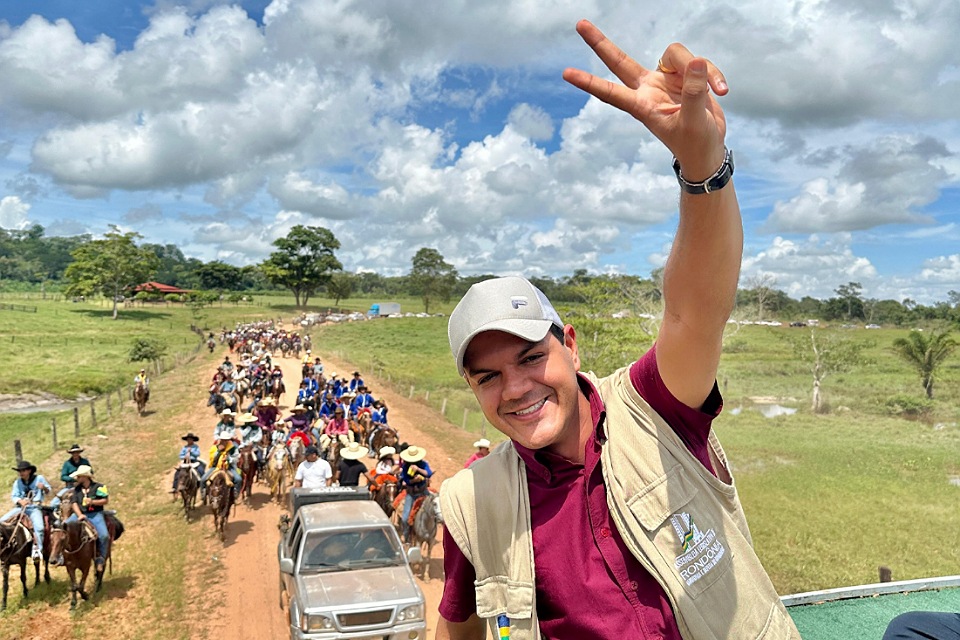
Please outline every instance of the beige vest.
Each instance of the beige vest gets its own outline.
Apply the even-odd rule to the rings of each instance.
[[[797,639],[801,638],[752,548],[749,531],[719,441],[710,433],[711,458],[721,478],[714,477],[690,452],[668,424],[639,396],[629,379],[629,367],[601,380],[587,373],[605,401],[606,415],[601,461],[611,516],[632,554],[659,581],[670,601],[684,640]],[[477,615],[487,620],[496,637],[496,617],[503,614],[510,618],[510,640],[535,640],[540,637],[536,615],[535,577],[526,468],[510,442],[506,443],[441,485],[441,504],[446,529],[476,570]]]

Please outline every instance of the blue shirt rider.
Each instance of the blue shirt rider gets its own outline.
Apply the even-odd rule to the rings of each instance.
[[[399,454],[402,461],[400,479],[402,488],[406,490],[406,494],[402,516],[402,536],[405,541],[409,539],[409,526],[408,522],[411,510],[416,499],[426,494],[429,487],[429,479],[434,474],[429,464],[425,459],[426,449],[416,446],[409,446]]]
[[[84,465],[91,466],[89,460],[81,456],[84,449],[78,444],[73,444],[67,452],[71,455],[62,465],[60,477],[61,481],[65,483],[65,487],[59,491],[51,501],[51,506],[58,514],[63,500],[71,498],[76,481],[71,475],[81,466]]]
[[[198,482],[200,477],[204,473],[206,464],[202,458],[200,447],[198,445],[199,438],[191,432],[180,438],[187,443],[182,446],[178,456],[181,465],[186,463],[188,459],[190,464],[198,475]],[[172,492],[176,493],[176,472],[172,481]]]
[[[13,469],[19,473],[19,478],[14,481],[11,493],[11,499],[15,507],[0,518],[3,522],[22,512],[29,517],[33,526],[34,538],[35,543],[32,552],[32,558],[41,558],[44,536],[44,528],[43,515],[40,507],[44,494],[53,490],[42,475],[37,474],[37,467],[22,459]]]

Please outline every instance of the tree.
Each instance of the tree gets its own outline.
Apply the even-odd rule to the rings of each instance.
[[[750,277],[747,281],[747,287],[755,301],[757,312],[757,321],[764,321],[764,311],[771,306],[771,301],[775,294],[773,287],[778,283],[776,277],[771,274],[767,273]]]
[[[845,302],[847,309],[847,319],[849,320],[853,318],[856,310],[858,316],[862,316],[862,284],[858,282],[850,282],[846,284],[839,286],[835,291],[840,298]]]
[[[408,278],[412,291],[423,299],[425,312],[429,314],[429,307],[432,300],[449,301],[450,297],[458,276],[456,269],[451,265],[445,262],[443,257],[436,249],[422,247],[412,259],[412,269]]]
[[[199,266],[195,272],[203,288],[220,291],[227,290],[236,290],[240,288],[242,277],[242,273],[240,268],[225,263],[221,261],[212,261]]]
[[[335,306],[339,306],[340,299],[348,299],[352,294],[355,288],[356,280],[352,274],[342,272],[333,275],[328,283],[326,287],[327,295],[335,300]]]
[[[334,272],[342,270],[342,263],[334,256],[334,251],[340,248],[340,243],[331,231],[322,227],[295,225],[286,237],[277,239],[272,243],[278,250],[272,253],[262,264],[262,269],[269,281],[292,290],[298,308],[306,307],[310,297],[321,287],[329,282]]]
[[[922,384],[928,398],[932,399],[934,395],[933,386],[940,365],[954,352],[958,345],[947,330],[934,330],[928,334],[918,331],[911,331],[906,338],[897,338],[893,344],[893,350],[900,358],[912,365],[920,376]]]
[[[78,247],[71,254],[74,260],[64,272],[64,276],[69,282],[65,295],[88,295],[94,292],[99,292],[113,300],[113,320],[118,316],[118,301],[122,293],[127,289],[151,279],[159,266],[160,261],[151,249],[138,247],[135,242],[141,235],[135,232],[121,233],[116,226],[111,225],[111,230],[105,234],[103,239],[93,240]]]
[[[791,339],[795,355],[808,366],[813,379],[811,407],[815,413],[824,413],[824,406],[822,392],[822,383],[831,374],[844,372],[856,366],[867,364],[867,359],[862,356],[862,351],[871,345],[867,342],[856,343],[845,339],[836,334],[830,334],[821,329],[811,328],[809,338]]]

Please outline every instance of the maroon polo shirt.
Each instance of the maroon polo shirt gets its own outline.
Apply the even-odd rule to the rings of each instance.
[[[584,464],[575,464],[544,450],[531,450],[513,443],[526,465],[531,512],[538,620],[543,639],[610,639],[635,638],[680,640],[680,633],[666,594],[654,578],[630,553],[608,512],[597,433],[602,432],[605,415],[603,402],[594,386],[581,374],[578,385],[589,401],[594,429],[585,447]],[[654,346],[630,368],[630,380],[642,397],[669,423],[694,456],[715,475],[709,458],[708,437],[712,422],[723,405],[716,385],[701,410],[691,409],[672,396],[666,388],[657,368]],[[474,568],[450,536],[443,534],[445,581],[439,614],[451,622],[465,622],[476,610]]]

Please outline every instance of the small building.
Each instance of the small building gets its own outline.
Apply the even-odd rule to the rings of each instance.
[[[157,282],[151,281],[134,286],[130,291],[134,294],[141,292],[145,292],[163,295],[172,294],[182,295],[192,293],[192,291]]]

